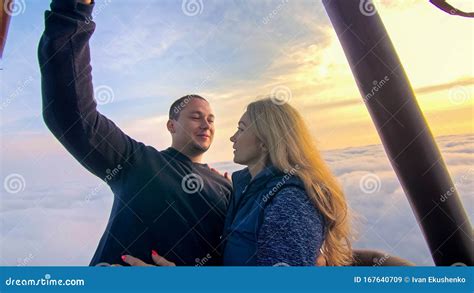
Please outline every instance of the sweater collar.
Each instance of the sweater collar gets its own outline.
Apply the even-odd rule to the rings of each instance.
[[[179,161],[191,163],[191,164],[199,166],[208,167],[208,164],[198,163],[194,162],[187,156],[183,154],[183,153],[172,147],[169,147],[163,151],[169,154],[173,157],[179,160]]]
[[[273,177],[276,177],[282,174],[282,172],[270,164],[263,169],[253,178],[252,178],[248,167],[239,171],[232,173],[232,180],[236,188],[244,188],[250,184],[259,186],[266,183],[270,179]]]
[[[292,185],[304,188],[303,182],[296,176],[289,173],[285,173],[282,171],[271,165],[269,165],[261,171],[252,179],[248,168],[243,169],[232,174],[232,180],[234,188],[234,192],[239,195],[245,189],[250,188],[253,190],[257,189],[266,188],[277,185],[279,181],[281,185]]]

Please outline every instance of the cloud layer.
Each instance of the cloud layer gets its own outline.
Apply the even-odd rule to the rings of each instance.
[[[5,160],[1,175],[4,182],[0,211],[1,219],[0,240],[2,244],[1,253],[1,265],[15,266],[20,265],[88,265],[104,229],[111,209],[113,195],[106,185],[83,169],[68,154],[46,157],[37,165]],[[405,196],[380,144],[362,147],[342,149],[325,152],[324,157],[342,185],[352,210],[357,216],[354,227],[357,231],[357,239],[353,245],[357,248],[368,248],[382,250],[408,259],[419,265],[433,265],[428,249]],[[474,158],[473,153],[474,135],[461,135],[441,137],[437,139],[438,143],[471,221],[473,220],[474,178]],[[230,162],[211,164],[220,171],[232,172],[243,167]],[[54,169],[47,168],[54,165]]]

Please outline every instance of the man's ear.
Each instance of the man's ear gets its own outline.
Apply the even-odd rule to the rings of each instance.
[[[170,118],[167,122],[167,128],[169,131],[169,132],[173,134],[174,132],[175,134],[175,126],[172,120]]]

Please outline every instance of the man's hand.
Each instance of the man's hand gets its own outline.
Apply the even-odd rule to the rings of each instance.
[[[214,172],[222,176],[226,179],[232,183],[231,178],[228,173],[229,172],[224,172],[226,173],[222,174],[214,168],[211,167],[210,169]]]
[[[92,1],[93,0],[78,0],[78,2],[83,4],[90,5]]]

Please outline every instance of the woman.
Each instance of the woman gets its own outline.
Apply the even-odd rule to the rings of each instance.
[[[342,191],[314,145],[309,130],[297,110],[288,104],[275,103],[271,97],[250,103],[238,124],[238,131],[229,139],[233,142],[234,154],[234,162],[248,167],[232,175],[234,191],[226,217],[223,239],[223,265],[256,265],[275,266],[314,265],[321,250],[328,266],[351,265],[352,259],[351,245],[349,239],[350,226],[346,201]],[[152,257],[158,265],[174,265],[155,253]],[[141,265],[140,261],[130,256],[125,256],[124,261],[133,265]]]

